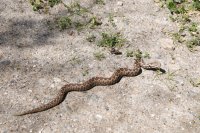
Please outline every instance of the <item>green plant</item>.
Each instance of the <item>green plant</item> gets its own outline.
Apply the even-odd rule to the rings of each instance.
[[[103,53],[97,52],[95,54],[94,52],[94,57],[98,60],[100,61],[105,58],[105,55]]]
[[[188,30],[191,32],[197,32],[197,23],[194,23],[194,22],[189,26]]]
[[[72,27],[72,20],[68,17],[62,17],[60,18],[59,18],[57,22],[58,26],[61,30],[67,29]]]
[[[146,58],[150,59],[150,54],[147,52],[146,51],[143,55],[144,58]]]
[[[102,0],[95,0],[95,4],[100,4],[105,5],[105,2]]]
[[[67,8],[68,12],[70,12],[73,16],[75,14],[80,16],[81,15],[84,13],[88,12],[87,8],[81,6],[79,3],[75,2],[76,3],[71,3],[69,6],[65,4],[63,5]]]
[[[134,56],[134,52],[129,50],[127,50],[126,53],[126,57],[133,57]]]
[[[173,33],[172,36],[175,41],[180,42],[180,43],[184,41],[181,35],[179,34],[181,33]]]
[[[176,18],[172,15],[170,15],[169,18],[172,22],[175,22],[176,20]]]
[[[167,7],[171,12],[172,13],[174,13],[177,9],[176,10],[176,5],[174,1],[172,0],[168,0],[166,1]]]
[[[29,0],[29,2],[30,2],[32,6],[34,11],[37,11],[41,9],[45,9],[47,12],[48,6],[53,7],[53,6],[58,4],[62,2],[61,0],[47,0],[49,1],[45,0]]]
[[[87,25],[83,23],[76,21],[78,22],[73,22],[74,27],[79,31],[83,29],[83,28]]]
[[[125,39],[123,39],[120,33],[112,34],[104,33],[100,34],[102,35],[102,37],[101,41],[100,41],[98,46],[105,47],[120,47],[124,45]]]
[[[130,50],[127,50],[126,53],[126,57],[134,57],[134,55],[136,59],[146,58],[150,58],[150,54],[148,52],[144,52],[144,53],[140,50],[139,49],[134,52]]]
[[[190,19],[188,14],[182,14],[181,16],[181,20],[180,20],[182,23],[186,23],[191,22],[191,19]]]
[[[31,3],[33,10],[34,11],[38,11],[38,10],[43,8],[43,4],[42,6],[43,2],[42,0],[29,0],[30,4]]]
[[[169,80],[174,80],[174,76],[176,76],[176,72],[178,71],[174,71],[172,72],[168,71],[166,74],[166,79]]]
[[[143,58],[143,54],[141,50],[138,49],[134,54],[134,56],[137,58],[135,59],[139,59]]]
[[[194,38],[188,41],[187,42],[186,46],[188,47],[190,51],[193,51],[195,46],[200,46],[200,38],[198,37],[194,37]]]
[[[94,28],[97,26],[101,25],[103,23],[99,21],[96,17],[92,17],[92,19],[91,17],[88,23],[89,27],[93,29]]]
[[[48,0],[49,6],[52,7],[62,2],[60,1],[62,0]]]
[[[70,64],[75,65],[76,64],[80,64],[82,62],[80,58],[81,57],[77,57],[76,55],[69,60]]]
[[[109,12],[109,16],[108,20],[114,28],[115,26],[116,28],[116,24],[114,22],[114,16],[110,13]]]
[[[176,1],[173,0],[168,0],[166,1],[167,7],[173,15],[173,13],[179,14],[183,14],[186,13],[186,10],[184,6],[185,5],[179,4],[185,1],[174,2]]]
[[[193,51],[195,46],[200,46],[199,41],[199,34],[198,27],[197,23],[194,23],[190,18],[190,12],[196,10],[200,11],[200,0],[162,0],[164,3],[170,11],[171,13],[170,19],[174,22],[177,22],[180,26],[179,25],[179,30],[177,33],[173,33],[172,36],[174,40],[175,41],[186,44],[186,45],[190,51]],[[162,1],[160,0],[158,0],[156,1]],[[190,34],[187,33],[189,32]],[[192,36],[192,40],[191,38]]]
[[[180,25],[179,29],[179,33],[183,33],[187,28],[187,25],[186,27],[183,23],[182,25]]]
[[[200,1],[198,0],[193,0],[192,5],[192,7],[196,10],[200,11]]]

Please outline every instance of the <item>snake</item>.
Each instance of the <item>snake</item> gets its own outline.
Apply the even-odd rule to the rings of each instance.
[[[93,77],[86,81],[82,83],[69,83],[64,85],[58,92],[56,97],[51,101],[45,104],[41,105],[36,108],[27,111],[21,112],[23,113],[13,114],[16,116],[21,116],[36,113],[40,112],[45,111],[54,107],[58,105],[64,101],[66,96],[69,92],[76,91],[86,91],[91,89],[95,87],[96,86],[106,86],[113,85],[117,83],[124,77],[133,77],[138,75],[142,73],[142,67],[143,69],[152,70],[161,70],[161,64],[158,62],[153,62],[146,64],[144,63],[143,59],[134,59],[133,67],[132,69],[126,68],[119,68],[116,70],[114,72],[111,76],[107,78],[105,77]]]

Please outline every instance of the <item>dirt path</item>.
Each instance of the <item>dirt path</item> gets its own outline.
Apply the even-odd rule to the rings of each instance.
[[[60,31],[48,23],[57,17],[66,14],[64,6],[58,5],[51,9],[49,14],[34,12],[27,0],[5,0],[0,2],[0,111],[0,132],[4,133],[9,132],[34,132],[47,133],[51,132],[102,133],[133,133],[148,132],[177,133],[200,132],[200,88],[191,84],[191,80],[194,81],[200,78],[200,71],[199,52],[190,52],[185,45],[174,45],[173,40],[164,33],[178,30],[176,24],[172,22],[168,19],[169,12],[166,8],[161,10],[152,0],[127,0],[119,1],[115,0],[107,1],[105,5],[94,4],[91,0],[84,0],[80,3],[91,10],[95,16],[99,16],[102,21],[102,25],[95,29],[85,29],[78,32],[74,29]],[[145,71],[137,77],[129,78],[123,78],[120,83],[112,86],[104,87],[98,87],[86,92],[73,92],[68,94],[64,102],[58,106],[45,112],[19,117],[12,116],[12,114],[35,107],[52,99],[60,88],[66,83],[70,82],[74,83],[83,81],[95,76],[110,76],[114,70],[120,67],[131,67],[134,59],[126,56],[127,50],[134,50],[139,49],[148,53],[152,60],[156,60],[161,62],[162,66],[167,72],[160,75],[157,72]],[[89,35],[94,34],[99,38],[99,33],[104,32],[120,32],[128,43],[121,48],[122,55],[111,55],[108,48],[97,47],[96,42],[89,43],[86,39]],[[93,54],[99,52],[103,53],[105,57],[100,62]],[[110,14],[113,16],[112,21],[116,26],[112,27],[109,21]],[[197,20],[200,20],[199,15]]]

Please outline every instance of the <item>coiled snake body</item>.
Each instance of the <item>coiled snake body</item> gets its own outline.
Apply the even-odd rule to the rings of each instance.
[[[142,59],[135,59],[135,61],[133,69],[124,68],[120,68],[115,71],[112,75],[112,76],[108,78],[100,77],[93,77],[90,79],[82,83],[78,84],[72,84],[72,83],[64,85],[60,90],[55,98],[50,102],[46,104],[40,106],[34,109],[23,112],[19,114],[15,114],[16,116],[20,116],[24,115],[31,114],[44,111],[54,107],[60,104],[65,98],[68,93],[68,92],[75,91],[86,91],[91,89],[96,86],[105,86],[112,85],[118,83],[121,79],[121,78],[125,76],[128,77],[132,77],[136,76],[140,74],[142,69],[140,68],[153,70],[157,70],[161,69],[160,67],[160,63],[156,62],[145,64]]]

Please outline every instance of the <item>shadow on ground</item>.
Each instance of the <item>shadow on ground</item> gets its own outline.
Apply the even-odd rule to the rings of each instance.
[[[11,20],[13,21],[9,24],[9,28],[5,31],[0,33],[0,45],[3,45],[8,46],[8,45],[20,47],[28,47],[32,46],[43,45],[47,42],[49,38],[55,37],[56,34],[59,34],[53,31],[49,30],[46,24],[46,20],[39,22],[35,20],[28,20],[24,19],[26,20]],[[3,23],[5,23],[4,21]]]

